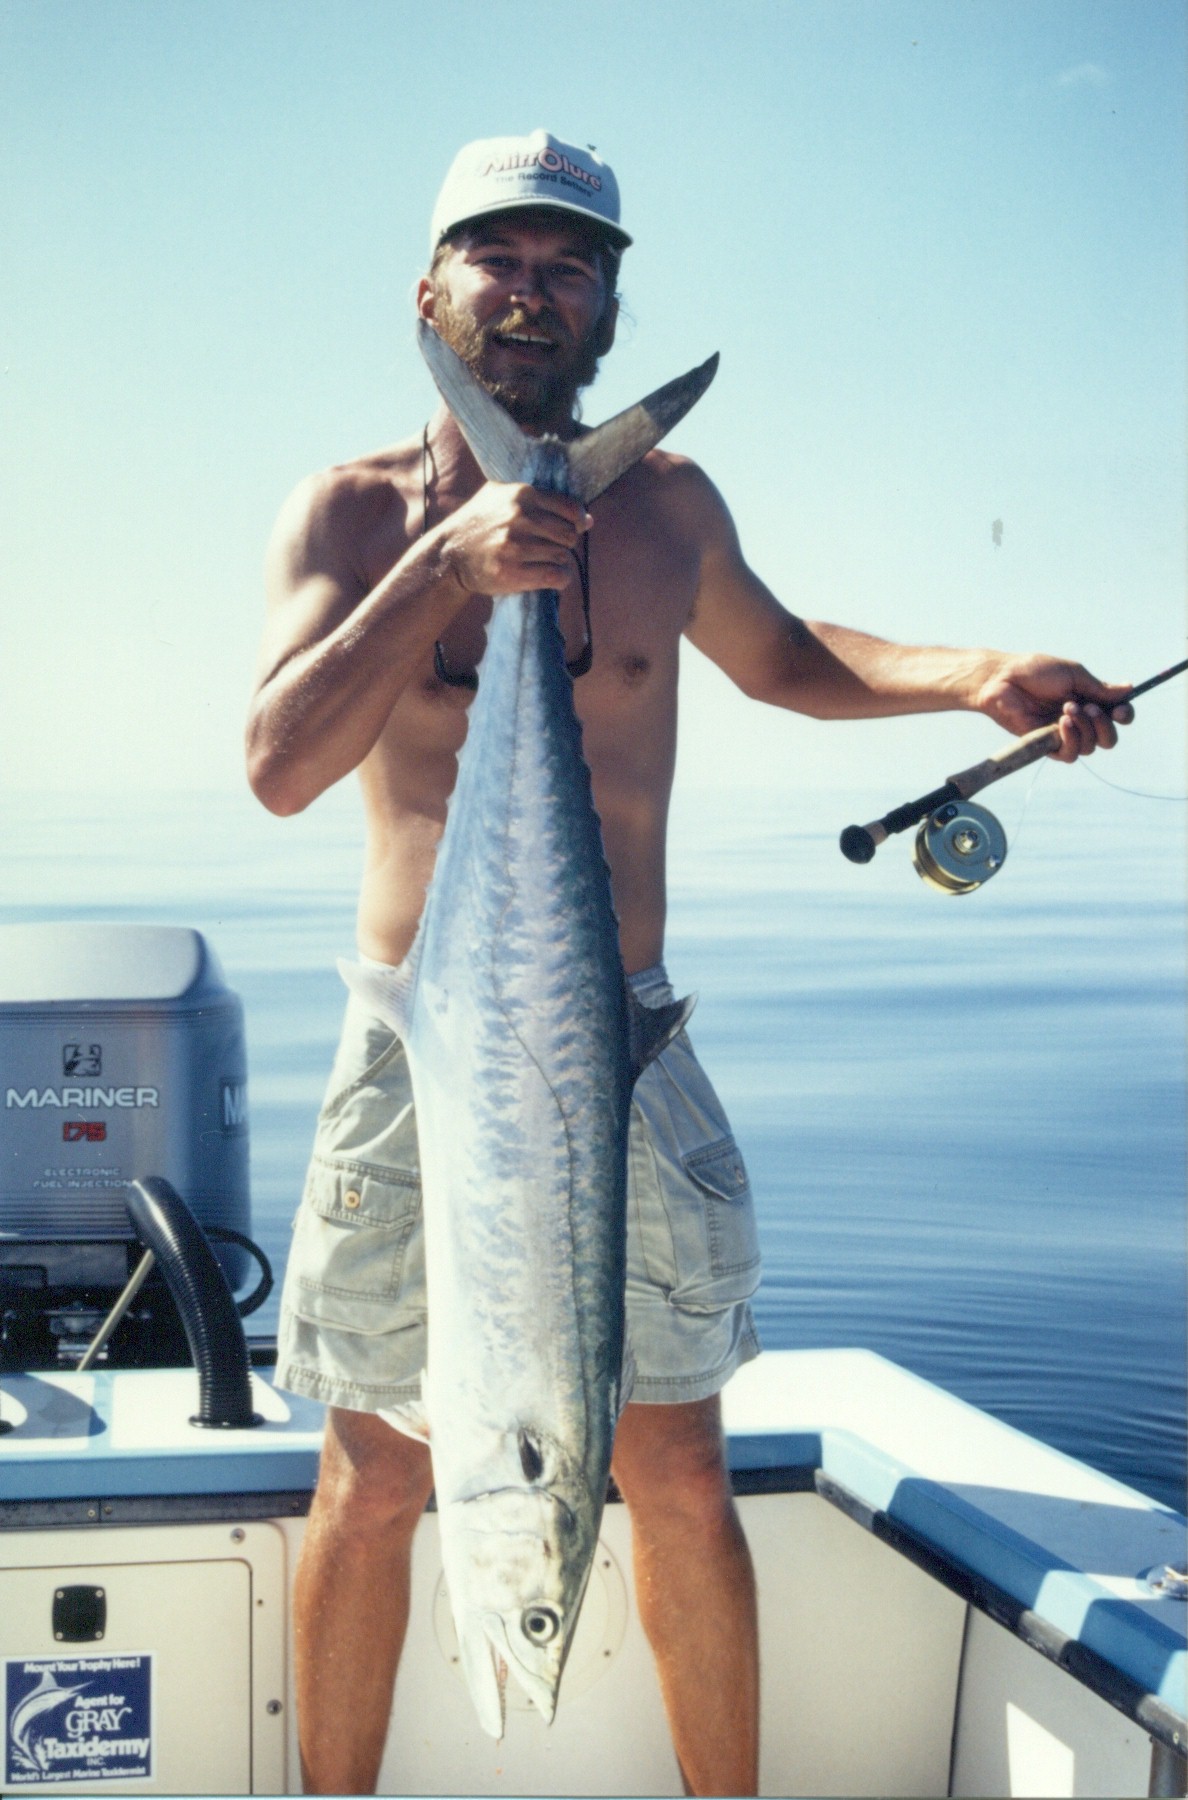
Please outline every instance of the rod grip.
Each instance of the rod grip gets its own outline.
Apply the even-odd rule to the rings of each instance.
[[[1059,749],[1060,733],[1058,723],[1040,727],[1009,744],[1005,749],[948,779],[958,798],[968,799],[992,783]]]

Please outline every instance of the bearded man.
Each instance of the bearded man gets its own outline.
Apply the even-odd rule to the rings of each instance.
[[[357,933],[362,956],[396,966],[410,950],[433,869],[493,595],[556,589],[575,695],[612,882],[626,974],[646,1002],[671,997],[663,967],[666,820],[675,759],[679,643],[685,636],[752,698],[819,718],[853,719],[956,708],[978,710],[1017,733],[1058,718],[1063,761],[1116,741],[1112,708],[1126,691],[1056,658],[894,645],[850,629],[793,617],[746,565],[726,504],[697,465],[654,450],[586,510],[569,496],[485,481],[444,406],[422,431],[303,483],[283,508],[269,552],[267,625],[247,737],[251,786],[273,813],[294,814],[354,770],[362,783],[368,836]],[[429,1450],[381,1417],[415,1398],[425,1355],[425,1298],[415,1126],[403,1049],[393,1032],[352,1000],[322,1116],[286,1279],[277,1384],[329,1402],[325,1448],[296,1581],[295,1620],[300,1741],[307,1792],[374,1791],[408,1612],[410,1541],[431,1489]],[[637,1375],[615,1439],[613,1474],[631,1515],[638,1610],[654,1650],[681,1774],[692,1793],[753,1794],[757,1779],[758,1658],[754,1580],[726,1469],[718,1396],[728,1377],[759,1349],[748,1303],[760,1271],[750,1191],[722,1109],[683,1034],[639,1079],[633,1107],[629,1178],[627,1328]],[[418,287],[417,307],[528,434],[575,435],[577,398],[615,338],[619,257],[627,246],[613,173],[594,153],[541,133],[466,146],[449,172],[433,217],[430,268]]]

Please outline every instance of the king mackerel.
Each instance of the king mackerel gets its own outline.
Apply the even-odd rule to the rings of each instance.
[[[626,984],[605,856],[552,591],[496,598],[459,771],[416,939],[400,970],[344,964],[350,988],[398,1033],[407,1052],[416,1104],[424,1212],[429,1326],[422,1409],[385,1412],[399,1428],[423,1432],[430,1444],[444,1564],[466,1678],[484,1729],[501,1738],[508,1669],[549,1722],[597,1542],[615,1427],[631,1381],[623,1378],[629,1099],[636,1077],[686,1023],[692,1001],[646,1009]],[[661,438],[708,387],[717,358],[573,443],[526,437],[426,323],[420,325],[421,349],[485,476],[594,500]]]

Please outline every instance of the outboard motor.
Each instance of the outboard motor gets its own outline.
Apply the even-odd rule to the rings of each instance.
[[[230,1287],[243,1285],[251,1266],[244,1249],[219,1238],[241,1236],[249,1229],[249,1161],[246,1058],[242,1006],[200,932],[180,927],[69,922],[0,926],[0,1368],[75,1367],[143,1255],[125,1200],[131,1182],[157,1177],[176,1189],[214,1245]],[[160,1269],[153,1271],[106,1344],[102,1359],[110,1366],[170,1366],[189,1362],[182,1322]]]

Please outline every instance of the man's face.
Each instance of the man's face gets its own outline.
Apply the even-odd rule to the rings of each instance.
[[[432,277],[422,282],[419,304],[421,312],[523,428],[540,431],[560,428],[571,418],[578,391],[594,379],[598,359],[611,345],[617,307],[607,285],[596,243],[580,223],[567,225],[564,213],[543,211],[506,214],[477,222],[449,247]]]

